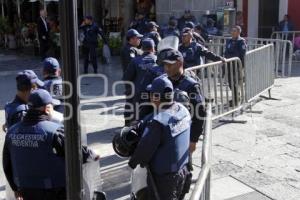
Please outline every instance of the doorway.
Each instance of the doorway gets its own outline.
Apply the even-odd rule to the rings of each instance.
[[[259,19],[258,36],[261,38],[270,38],[271,35],[274,29],[277,25],[278,24],[279,10],[279,0],[259,0]]]

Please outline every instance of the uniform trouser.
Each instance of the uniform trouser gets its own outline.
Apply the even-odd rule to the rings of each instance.
[[[98,67],[97,62],[97,58],[96,47],[89,47],[85,46],[83,47],[84,61],[84,72],[85,74],[88,73],[88,67],[90,62],[92,63],[94,71],[94,73],[97,73]]]
[[[228,65],[228,78],[229,88],[231,89],[232,93],[232,99],[235,103],[235,105],[238,105],[240,99],[239,94],[239,86],[241,78],[240,72],[237,71],[237,68],[233,67],[231,69]]]
[[[47,52],[49,49],[49,42],[46,40],[41,39],[39,40],[40,46],[40,55],[42,59],[45,59],[47,56]]]
[[[57,189],[22,189],[21,192],[20,192],[23,198],[23,200],[66,200],[66,192],[65,188],[59,188]]]
[[[163,175],[158,175],[152,174],[153,176],[160,199],[161,200],[183,200],[186,193],[184,190],[186,184],[186,180],[190,173],[185,166],[183,169],[176,173],[172,173]],[[150,179],[148,174],[147,180],[148,188],[148,200],[154,200],[156,199],[154,191],[153,184]]]
[[[130,126],[131,122],[133,122],[135,117],[134,118],[135,114],[135,110],[137,110],[133,108],[135,108],[135,103],[134,98],[129,98],[127,95],[126,99],[124,111],[125,126]]]

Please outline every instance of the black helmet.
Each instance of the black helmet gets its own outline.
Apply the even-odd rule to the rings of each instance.
[[[116,152],[116,154],[122,157],[130,157],[134,152],[137,145],[139,141],[139,137],[135,130],[131,127],[124,127],[121,131],[121,133],[114,136],[112,143],[114,151]]]
[[[184,105],[188,110],[190,106],[189,102],[190,104],[190,99],[187,93],[187,92],[177,89],[175,89],[174,92],[174,101],[175,101],[182,104],[183,105]]]

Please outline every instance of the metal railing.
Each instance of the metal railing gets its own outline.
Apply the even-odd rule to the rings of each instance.
[[[247,37],[245,39],[247,43],[247,51],[248,51],[259,48],[265,45],[269,44],[273,44],[274,46],[275,71],[276,77],[280,77],[291,76],[292,65],[293,55],[293,45],[291,41],[287,40],[276,39],[254,38]],[[231,38],[230,37],[218,36],[212,36],[211,39],[211,43],[207,44],[208,48],[214,52],[220,55],[224,55],[226,41]]]
[[[294,44],[295,40],[296,37],[299,36],[300,36],[300,31],[286,31],[288,32],[284,31],[286,32],[280,31],[276,31],[272,33],[271,36],[272,39],[289,40],[293,42],[291,43]]]
[[[213,100],[214,104],[213,115],[213,120],[217,119],[235,112],[241,109],[244,101],[244,89],[242,77],[243,77],[243,68],[242,63],[239,58],[231,58],[227,59],[225,63],[221,62],[215,62],[193,67],[187,69],[186,71],[189,71],[196,75],[200,80],[200,83],[203,96],[211,100]]]
[[[210,200],[211,192],[210,193],[211,187],[211,173],[212,153],[212,106],[210,102],[207,106],[207,115],[205,127],[204,138],[202,149],[202,168],[200,174],[198,178],[191,196],[190,200]]]
[[[267,90],[269,90],[273,87],[275,78],[274,73],[274,66],[275,62],[274,57],[274,44],[269,44],[264,46],[247,52],[245,59],[245,98],[246,102],[250,102],[261,94]]]

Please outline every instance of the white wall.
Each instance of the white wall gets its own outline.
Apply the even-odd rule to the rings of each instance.
[[[279,17],[278,21],[281,21],[286,13],[287,15],[288,13],[288,0],[280,0],[279,7]]]
[[[259,14],[259,0],[249,0],[248,3],[248,37],[258,37],[258,32]]]

